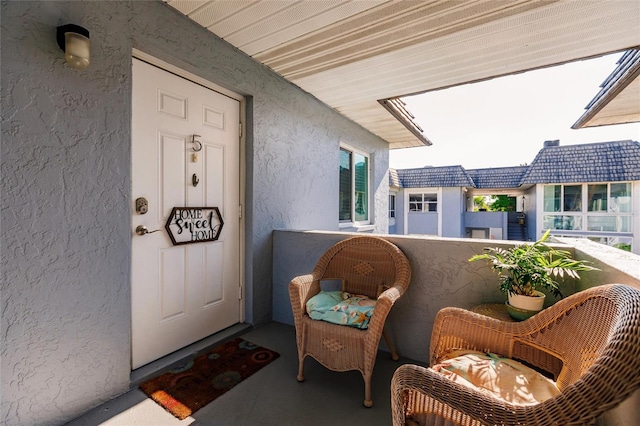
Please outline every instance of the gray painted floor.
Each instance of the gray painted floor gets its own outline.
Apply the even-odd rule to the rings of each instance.
[[[342,373],[327,370],[309,356],[305,361],[305,382],[299,383],[296,379],[298,365],[294,327],[273,322],[240,335],[247,340],[281,353],[279,358],[188,418],[180,421],[159,406],[136,388],[116,399],[106,403],[67,424],[72,426],[89,425],[131,426],[208,425],[240,426],[299,425],[309,426],[340,425],[390,425],[390,381],[393,373],[400,364],[412,361],[404,359],[394,363],[387,352],[379,352],[373,375],[372,389],[374,405],[371,409],[363,407],[364,387],[361,374],[355,371]]]

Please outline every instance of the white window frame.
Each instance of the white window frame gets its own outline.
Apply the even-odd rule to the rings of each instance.
[[[594,240],[599,239],[608,241],[631,240],[632,248],[636,253],[640,230],[637,226],[638,205],[640,205],[639,192],[636,184],[632,181],[622,181],[618,182],[596,182],[549,184],[540,184],[541,189],[539,201],[541,206],[538,227],[540,236],[545,231],[544,220],[546,216],[571,216],[577,218],[581,223],[581,229],[560,229],[552,228],[552,235],[572,237],[586,237]],[[611,207],[611,187],[615,184],[630,184],[631,212],[624,212],[614,211]],[[628,218],[631,228],[629,231],[589,230],[589,217],[618,218]],[[589,210],[589,188],[593,185],[607,185],[607,210]],[[581,185],[582,197],[580,211],[564,211],[564,187]],[[552,212],[545,211],[545,201],[544,196],[545,188],[550,186],[561,186],[561,210]]]
[[[409,235],[409,215],[430,214],[430,215],[437,214],[438,222],[438,236],[442,236],[443,224],[443,216],[441,213],[443,208],[442,204],[443,200],[443,194],[442,187],[419,187],[413,188],[406,189],[403,193],[403,235]],[[437,200],[437,207],[435,212],[422,212],[410,211],[410,196],[413,194],[430,194],[428,195],[436,194]]]
[[[356,216],[356,193],[354,156],[352,154],[351,167],[352,172],[351,175],[351,220],[339,220],[339,228],[357,227],[372,224],[371,218],[372,214],[371,207],[372,203],[371,178],[371,157],[369,153],[344,143],[340,143],[339,149],[347,151],[353,154],[358,154],[365,157],[367,161],[367,219],[360,221],[355,220]]]
[[[388,218],[389,224],[388,222],[388,227],[396,226],[396,219],[398,212],[398,208],[399,192],[396,190],[389,190],[389,205]],[[391,196],[394,200],[394,207],[395,208],[391,209]],[[391,212],[393,212],[394,217],[391,217]],[[395,231],[398,232],[398,230]]]
[[[428,192],[430,191],[424,191],[418,192],[412,191],[408,193],[409,205],[409,213],[437,213],[439,210],[440,197],[439,196],[438,191]],[[422,199],[420,202],[422,209],[420,210],[411,210],[411,197],[416,195],[420,195]],[[425,201],[425,196],[435,196],[435,201]],[[429,209],[425,210],[425,205],[431,206],[431,205],[435,204],[435,210],[431,210]]]
[[[389,220],[393,220],[395,221],[396,210],[397,198],[397,194],[394,192],[390,192],[389,195],[389,205],[388,214]]]

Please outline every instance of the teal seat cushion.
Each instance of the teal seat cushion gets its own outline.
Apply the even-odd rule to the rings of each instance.
[[[336,324],[350,326],[362,329],[366,329],[374,309],[376,301],[368,298],[366,296],[352,295],[346,292],[336,291],[322,291],[308,300],[306,306],[307,312],[312,319],[317,320],[321,320]]]

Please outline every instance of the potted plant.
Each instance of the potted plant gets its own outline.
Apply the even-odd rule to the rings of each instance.
[[[551,247],[545,243],[551,233],[548,229],[541,238],[532,244],[526,243],[507,249],[498,247],[485,249],[484,253],[473,256],[468,261],[487,260],[492,270],[497,272],[500,278],[499,289],[509,297],[508,306],[525,311],[534,312],[541,310],[544,304],[545,294],[539,290],[545,290],[557,297],[563,297],[557,279],[567,276],[572,278],[579,279],[578,271],[588,271],[598,269],[589,265],[587,261],[572,260],[570,252]]]

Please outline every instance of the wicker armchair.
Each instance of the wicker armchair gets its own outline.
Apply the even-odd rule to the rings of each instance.
[[[392,380],[391,389],[393,424],[466,425],[572,425],[595,424],[596,417],[619,404],[640,386],[640,291],[625,285],[612,284],[597,287],[580,292],[560,301],[531,318],[519,323],[503,322],[458,308],[445,308],[437,313],[431,339],[431,365],[437,363],[446,352],[453,348],[459,348],[491,352],[522,361],[553,375],[560,393],[556,396],[531,406],[513,405],[454,382],[430,369],[408,364],[397,369]]]
[[[303,369],[305,356],[311,356],[328,369],[335,371],[344,371],[357,370],[361,372],[365,385],[364,406],[372,407],[371,388],[371,378],[385,321],[392,306],[408,287],[411,273],[409,263],[404,254],[393,244],[383,239],[371,236],[358,236],[341,241],[328,250],[318,261],[312,274],[305,275],[294,278],[289,285],[289,290],[295,324],[299,363],[298,381],[304,381]],[[364,295],[377,300],[367,329],[360,329],[312,319],[306,314],[306,302],[321,291],[320,283],[325,280],[337,280],[342,282],[342,290],[354,294]],[[387,341],[396,360],[397,358],[391,342]]]

